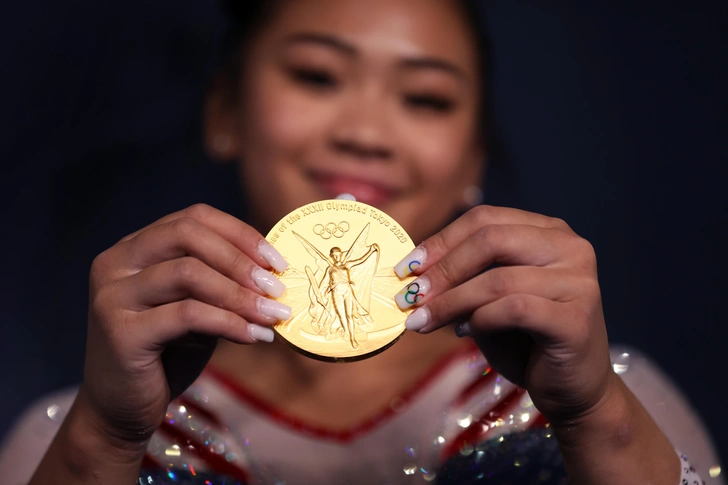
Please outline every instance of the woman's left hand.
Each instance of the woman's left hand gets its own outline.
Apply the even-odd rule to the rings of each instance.
[[[611,392],[621,388],[611,367],[594,250],[589,242],[579,236],[562,220],[514,209],[480,206],[469,211],[440,232],[426,240],[395,268],[399,275],[414,273],[419,277],[395,297],[401,307],[419,307],[407,319],[407,329],[428,333],[453,322],[468,322],[470,331],[492,367],[505,377],[528,391],[536,406],[552,424],[566,424],[587,416],[607,400]]]

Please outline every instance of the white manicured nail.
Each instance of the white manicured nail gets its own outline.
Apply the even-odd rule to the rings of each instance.
[[[271,244],[264,240],[259,243],[258,250],[260,255],[277,271],[282,273],[288,268],[288,264],[284,258]]]
[[[412,251],[396,265],[394,266],[394,270],[398,277],[403,278],[409,275],[424,263],[426,259],[426,251],[422,248],[417,247]]]
[[[258,310],[260,314],[266,317],[284,321],[290,318],[292,309],[288,305],[263,297],[258,297],[257,304]]]
[[[429,323],[430,317],[430,311],[426,308],[419,308],[408,316],[405,322],[405,325],[408,330],[415,331],[419,331],[425,327]]]
[[[403,310],[411,307],[418,302],[426,295],[430,288],[430,283],[428,278],[423,276],[418,278],[404,287],[401,291],[396,294],[394,298],[398,306]]]
[[[258,267],[253,270],[253,280],[258,287],[267,294],[275,298],[281,297],[287,287],[276,277],[272,273],[262,268]]]
[[[264,327],[254,324],[248,324],[248,330],[250,337],[256,341],[269,342],[267,343],[273,342],[274,338],[274,331],[270,328]]]
[[[356,201],[356,197],[351,194],[347,193],[342,193],[344,194],[339,194],[336,198],[337,200],[341,200]]]

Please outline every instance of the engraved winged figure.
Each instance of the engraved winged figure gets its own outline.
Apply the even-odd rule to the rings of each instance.
[[[379,260],[380,248],[376,243],[369,245],[367,241],[370,226],[368,223],[346,252],[338,247],[331,247],[328,257],[298,233],[293,232],[294,236],[300,241],[315,263],[315,269],[310,266],[305,267],[306,277],[309,283],[308,294],[309,305],[308,312],[312,319],[312,325],[315,331],[327,339],[342,338],[349,341],[353,349],[360,347],[356,336],[357,332],[371,330],[372,320],[369,312],[372,293],[372,287]]]

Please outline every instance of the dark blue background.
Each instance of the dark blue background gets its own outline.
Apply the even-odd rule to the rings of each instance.
[[[722,175],[726,165],[727,84],[725,18],[718,1],[671,3],[496,0],[487,2],[495,52],[495,97],[498,125],[505,155],[495,160],[486,185],[486,200],[562,217],[597,248],[606,316],[612,341],[631,344],[655,358],[679,384],[701,412],[725,458],[728,452],[728,428],[724,416],[727,322],[722,310],[726,284],[726,197]],[[1,95],[0,158],[2,162],[1,299],[2,350],[0,364],[6,389],[0,402],[0,435],[30,400],[52,389],[79,381],[83,361],[88,268],[94,256],[128,233],[169,212],[201,200],[240,215],[233,168],[206,162],[200,146],[199,106],[221,40],[222,20],[213,2],[128,0],[107,5],[89,0],[6,4],[0,20]]]

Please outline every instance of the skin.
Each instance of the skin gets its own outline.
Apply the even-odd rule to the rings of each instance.
[[[31,483],[118,484],[134,482],[149,438],[162,421],[169,400],[186,388],[206,365],[222,337],[212,361],[263,398],[308,421],[343,428],[371,414],[404,389],[459,342],[447,331],[435,331],[451,321],[468,317],[477,343],[496,370],[528,390],[539,409],[552,422],[573,484],[678,483],[679,464],[670,444],[611,368],[593,249],[561,220],[511,209],[484,207],[471,210],[441,231],[456,210],[463,208],[463,192],[482,172],[482,149],[477,140],[478,77],[475,48],[460,11],[450,2],[439,0],[310,0],[287,3],[252,42],[242,75],[234,85],[222,77],[214,85],[205,108],[207,142],[219,160],[240,160],[242,189],[256,216],[249,225],[207,206],[195,206],[166,217],[133,234],[98,256],[91,268],[89,330],[84,380],[74,405]],[[376,358],[348,365],[325,364],[301,357],[278,344],[256,344],[248,331],[249,324],[267,326],[275,322],[259,313],[257,303],[264,295],[251,278],[256,267],[271,268],[259,251],[261,234],[293,208],[346,190],[390,213],[429,254],[416,274],[430,280],[430,291],[417,303],[427,325]],[[480,275],[481,270],[495,263],[502,267]]]
[[[439,230],[459,210],[468,209],[462,197],[467,187],[479,182],[483,168],[483,152],[476,124],[480,95],[475,46],[459,10],[442,1],[348,2],[326,1],[284,3],[278,16],[257,36],[242,60],[243,74],[232,83],[221,77],[206,102],[206,135],[211,154],[221,162],[240,163],[241,185],[255,218],[250,222],[264,234],[282,215],[304,204],[350,191],[362,202],[372,202],[397,220],[417,242]],[[243,379],[245,386],[276,406],[317,425],[344,430],[377,412],[459,344],[449,331],[429,339],[409,335],[398,343],[395,352],[344,367],[328,365],[292,354],[287,347],[239,349],[223,343],[213,358],[215,365],[238,375],[239,368],[256,369]],[[346,396],[347,405],[341,404],[340,383],[351,379],[353,373],[362,385]],[[361,180],[387,185],[395,195],[379,197]],[[215,149],[215,140],[222,136],[228,141],[222,150]],[[391,382],[380,383],[373,376],[390,375]],[[288,386],[270,386],[269,382],[291,381]],[[336,180],[320,180],[334,173]],[[391,376],[390,368],[403,369]],[[336,39],[334,45],[321,39]]]
[[[421,333],[429,333],[451,322],[467,318],[476,341],[491,365],[509,380],[527,389],[535,405],[551,424],[557,437],[571,484],[642,483],[666,484],[679,482],[679,465],[672,447],[641,405],[611,368],[606,331],[597,277],[596,258],[592,246],[561,220],[514,209],[482,206],[472,210],[420,245],[427,253],[426,261],[414,273],[429,281],[429,291],[416,303]],[[502,265],[484,273],[480,272],[494,263]]]
[[[255,218],[252,223],[264,233],[286,212],[314,200],[332,198],[343,192],[350,192],[363,202],[372,202],[397,220],[417,242],[441,229],[457,208],[466,208],[463,198],[465,188],[479,181],[483,158],[476,125],[480,95],[475,48],[459,11],[438,0],[417,1],[339,2],[335,0],[318,0],[314,2],[285,2],[276,20],[257,37],[245,57],[243,74],[232,89],[240,103],[230,104],[230,91],[221,88],[211,94],[207,107],[207,136],[210,147],[221,134],[229,141],[224,150],[211,152],[219,159],[239,161],[242,186]],[[358,180],[385,185],[394,195],[380,198]]]

